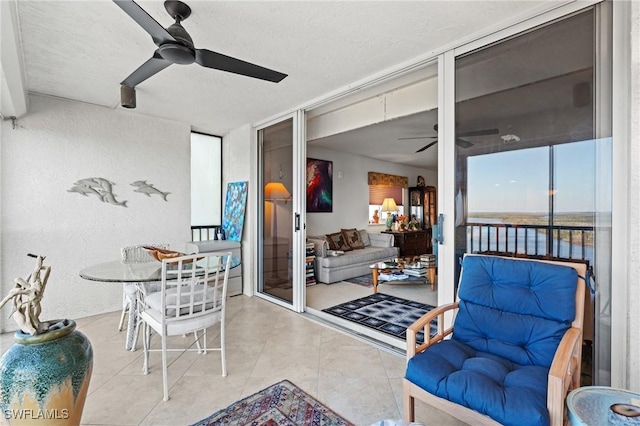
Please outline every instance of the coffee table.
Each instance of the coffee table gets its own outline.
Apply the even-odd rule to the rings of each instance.
[[[385,262],[378,262],[369,266],[372,271],[373,291],[374,294],[377,293],[377,287],[378,287],[380,271],[385,270],[396,271],[404,269],[399,267],[397,262],[389,261]],[[424,283],[429,281],[426,277],[420,278],[411,276],[407,279],[398,280],[390,281],[385,282],[394,282],[408,284]],[[432,291],[434,287],[434,282],[431,281]]]

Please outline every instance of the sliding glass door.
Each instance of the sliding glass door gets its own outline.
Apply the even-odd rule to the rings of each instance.
[[[298,114],[257,129],[257,137],[259,152],[259,212],[258,225],[259,233],[257,294],[296,311],[303,311],[304,287],[301,283],[302,265],[300,245],[302,245],[301,218],[302,204],[298,195],[300,186],[299,145],[296,141],[300,138]]]
[[[611,152],[610,113],[602,99],[610,94],[611,81],[596,80],[600,66],[607,66],[607,61],[597,60],[604,53],[596,43],[598,31],[612,30],[596,7],[486,47],[458,56],[455,61],[455,267],[456,283],[459,272],[459,259],[465,253],[489,252],[526,257],[559,257],[588,263],[598,277],[597,288],[599,295],[609,295],[610,289],[611,182]],[[592,295],[588,300],[585,317],[584,384],[608,384],[610,331],[601,326],[607,323],[610,313],[606,303],[596,304]]]

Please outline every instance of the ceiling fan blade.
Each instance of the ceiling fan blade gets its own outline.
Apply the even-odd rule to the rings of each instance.
[[[276,71],[253,64],[212,51],[205,49],[196,49],[196,55],[195,62],[205,67],[216,69],[255,78],[278,83],[288,75]]]
[[[469,148],[474,145],[472,142],[460,138],[456,138],[456,145],[462,148]]]
[[[131,0],[113,0],[117,5],[135,21],[146,31],[150,34],[155,44],[158,45],[168,42],[176,42],[176,40],[173,36],[143,9],[138,4]]]
[[[490,135],[499,134],[499,129],[495,128],[491,129],[485,129],[473,131],[459,133],[458,132],[456,136],[461,137],[466,137],[483,136]]]
[[[438,137],[436,136],[425,136],[421,137],[410,137],[400,138],[397,140],[408,140],[423,139],[430,138],[434,139]]]
[[[163,59],[158,50],[156,50],[151,58],[144,63],[124,80],[120,84],[130,87],[134,87],[172,64],[172,62]]]
[[[438,141],[436,140],[417,150],[416,153],[418,153],[424,151],[437,143]]]

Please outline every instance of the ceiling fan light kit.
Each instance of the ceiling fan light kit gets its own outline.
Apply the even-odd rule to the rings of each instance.
[[[206,49],[196,49],[188,32],[182,27],[181,22],[189,17],[191,13],[191,8],[183,2],[176,0],[168,0],[163,3],[167,12],[176,22],[165,29],[133,0],[113,0],[118,6],[151,35],[153,41],[158,47],[152,57],[121,82],[121,106],[128,108],[136,108],[135,87],[158,72],[173,64],[179,64],[186,65],[196,63],[204,67],[228,72],[277,83],[283,80],[288,75]]]
[[[121,106],[125,108],[129,108],[131,109],[136,108],[136,93],[135,88],[123,85],[121,85]]]

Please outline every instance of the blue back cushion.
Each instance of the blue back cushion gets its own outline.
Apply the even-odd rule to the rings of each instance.
[[[460,308],[455,321],[453,338],[467,344],[477,350],[497,355],[518,364],[550,367],[558,344],[575,317],[575,297],[577,278],[577,271],[571,267],[532,261],[507,259],[488,256],[465,256],[459,290]]]

